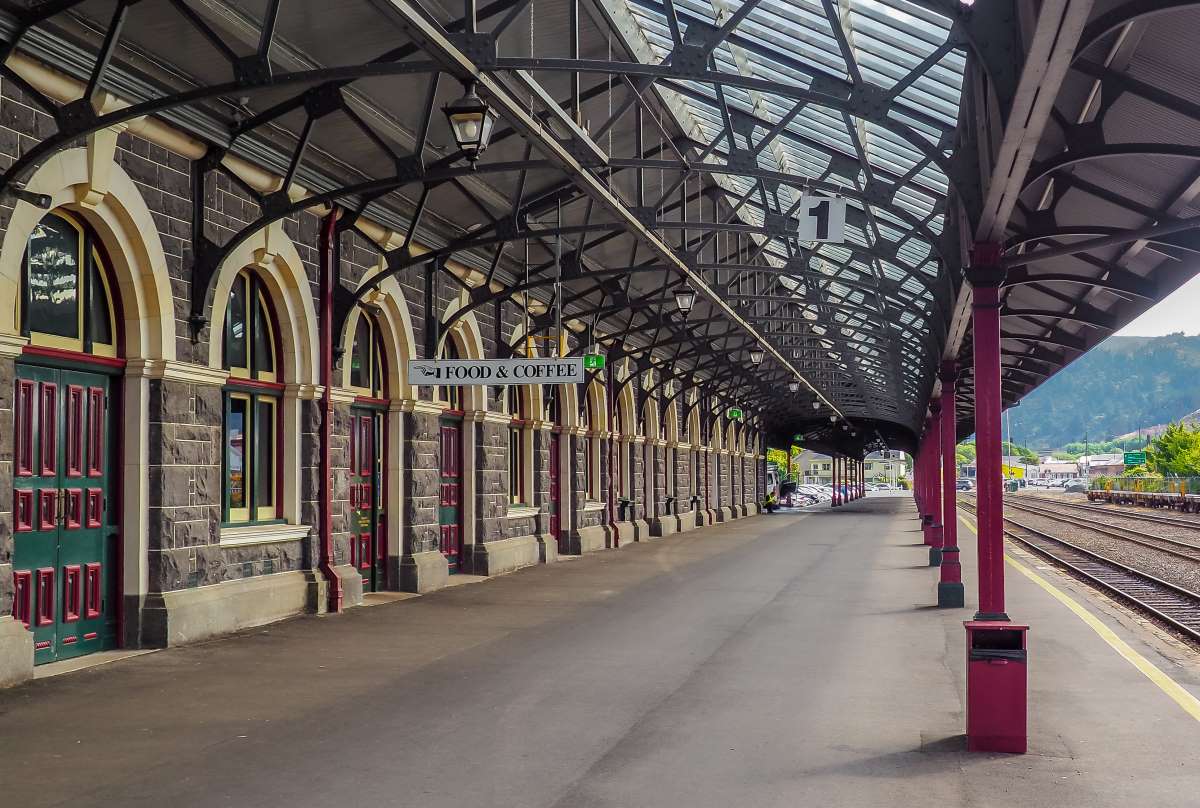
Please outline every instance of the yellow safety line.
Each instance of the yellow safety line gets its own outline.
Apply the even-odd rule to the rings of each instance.
[[[1054,586],[1044,578],[1006,553],[1004,560],[1073,612],[1111,647],[1176,703],[1195,720],[1200,721],[1200,699],[1176,682],[1122,639],[1101,620],[1071,597]],[[977,533],[975,526],[960,514],[960,519],[972,533]]]

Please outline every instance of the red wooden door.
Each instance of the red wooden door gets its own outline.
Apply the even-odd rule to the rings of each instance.
[[[462,550],[461,521],[461,458],[462,452],[461,443],[462,425],[459,419],[443,418],[440,424],[440,475],[439,504],[440,550],[446,556],[450,573],[459,572]]]
[[[561,532],[560,487],[560,435],[556,433],[551,433],[549,448],[549,498],[550,502],[549,529],[551,535],[558,544],[559,552],[566,552]]]
[[[382,462],[382,415],[369,409],[355,407],[351,411],[350,457],[350,504],[352,513],[351,522],[350,563],[361,573],[364,591],[376,591],[382,588],[385,578],[386,543],[383,539]]]

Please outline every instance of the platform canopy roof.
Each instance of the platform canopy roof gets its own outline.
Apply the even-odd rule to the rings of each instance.
[[[337,303],[342,316],[382,275],[432,272],[464,287],[471,310],[529,297],[531,331],[548,335],[560,323],[616,361],[625,358],[669,398],[740,408],[777,440],[799,435],[812,447],[856,452],[877,445],[912,446],[944,372],[958,373],[960,433],[971,432],[970,284],[963,280],[974,242],[1000,243],[1008,265],[1003,312],[1004,394],[1011,404],[1195,273],[1192,200],[1200,189],[1200,64],[1192,55],[1200,14],[1190,2],[1045,0],[1041,3],[944,0],[501,0],[476,6],[474,0],[52,0],[0,3],[0,30],[7,44],[5,74],[56,121],[0,179],[11,190],[50,154],[99,129],[153,115],[205,145],[195,185],[234,156],[281,176],[279,190],[248,189],[259,203],[258,218],[232,238],[195,224],[192,314],[201,326],[211,305],[213,269],[231,249],[264,224],[312,207],[338,206],[340,227],[375,237],[386,269],[371,282],[342,289]],[[456,144],[443,111],[469,84],[499,117],[489,146],[473,167]],[[848,201],[844,243],[806,243],[796,227],[805,194],[834,195]],[[51,98],[19,69],[22,58],[36,60],[79,82],[84,99]],[[689,315],[678,311],[674,294],[689,288],[699,295]]]

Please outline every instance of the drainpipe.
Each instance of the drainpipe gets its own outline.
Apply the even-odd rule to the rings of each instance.
[[[605,392],[609,414],[608,430],[609,436],[606,454],[608,459],[607,468],[607,490],[609,525],[612,532],[613,547],[619,547],[619,532],[617,528],[616,495],[614,484],[614,474],[618,471],[620,464],[620,457],[615,431],[612,427],[615,420],[616,409],[613,387],[616,382],[616,371],[614,365],[609,372],[608,382],[605,386]]]
[[[333,613],[342,611],[343,593],[340,579],[334,569],[332,535],[332,486],[330,452],[333,411],[331,389],[333,380],[332,361],[333,294],[335,270],[337,265],[336,208],[322,219],[320,254],[320,291],[321,303],[320,326],[321,343],[320,350],[320,381],[322,385],[319,481],[321,524],[319,534],[319,570],[328,582],[329,590],[328,610]]]

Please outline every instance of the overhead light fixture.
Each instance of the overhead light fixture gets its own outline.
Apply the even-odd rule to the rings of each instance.
[[[815,400],[812,402],[812,406],[814,410],[819,410],[821,406],[821,404],[819,400]]]
[[[685,286],[674,293],[676,303],[678,310],[686,316],[690,312],[694,305],[696,297],[696,292],[689,287]]]
[[[760,349],[754,349],[749,352],[750,361],[753,365],[757,365],[761,364],[765,356],[765,352]]]
[[[836,415],[831,415],[830,414],[829,419],[831,423],[836,423],[837,418]]]
[[[843,431],[845,431],[849,429],[849,425],[843,423],[842,426]]]
[[[800,385],[798,381],[791,381],[788,386],[791,393],[796,393],[799,391]]]
[[[472,167],[487,148],[498,114],[476,95],[474,81],[466,84],[464,95],[455,101],[443,107],[443,111],[449,121],[452,132],[459,149],[464,151]]]

